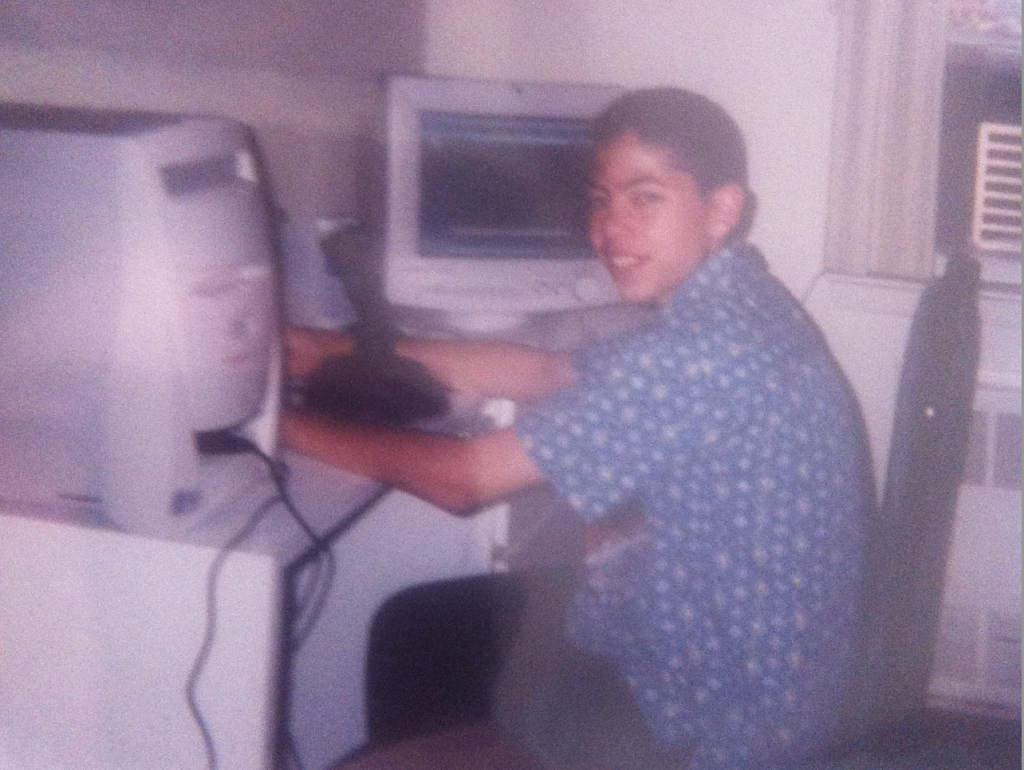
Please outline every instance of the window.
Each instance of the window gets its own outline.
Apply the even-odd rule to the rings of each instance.
[[[1017,123],[1020,115],[1020,0],[961,0],[914,2],[895,0],[847,0],[839,6],[839,50],[836,105],[834,115],[825,265],[831,271],[862,276],[882,276],[927,280],[935,274],[940,152],[943,118],[943,92],[947,63],[956,66],[956,54],[966,51],[982,52],[979,58],[997,59],[1017,74]]]
[[[951,25],[942,108],[935,250],[944,257],[959,252],[969,252],[983,263],[983,279],[990,282],[1020,285],[1021,275],[1021,76],[1018,26],[1015,49],[1007,35],[996,37],[992,30],[1000,30],[996,20],[975,14],[973,24]],[[979,26],[989,31],[987,37],[971,30]]]

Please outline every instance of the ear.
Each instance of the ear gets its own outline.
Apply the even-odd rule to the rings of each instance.
[[[707,231],[713,252],[720,249],[739,224],[743,216],[747,195],[743,188],[736,184],[725,184],[712,191],[708,197],[709,207],[709,214],[707,222]]]

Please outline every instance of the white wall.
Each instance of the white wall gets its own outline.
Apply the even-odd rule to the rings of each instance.
[[[182,112],[207,112],[242,120],[256,129],[277,194],[290,211],[321,215],[351,212],[353,194],[343,186],[330,189],[337,176],[329,171],[334,165],[345,162],[363,116],[359,112],[371,109],[366,94],[354,94],[347,98],[328,82],[285,75],[266,69],[179,63],[173,64],[146,62],[128,64],[118,56],[91,48],[73,48],[44,51],[0,47],[0,100],[67,106]]]
[[[188,0],[166,6],[133,0],[92,4],[79,0],[9,0],[0,7],[0,100],[178,111],[210,111],[238,118],[254,125],[268,157],[273,182],[285,207],[298,215],[357,215],[359,152],[381,111],[380,73],[424,69],[433,75],[613,83],[627,86],[677,84],[700,90],[721,101],[738,119],[750,145],[752,185],[761,201],[752,239],[763,248],[775,272],[800,296],[821,270],[836,34],[832,0],[706,0],[635,2],[622,0],[397,0],[367,4],[308,0],[299,11],[284,0],[219,4]]]
[[[278,197],[290,212],[303,215],[332,216],[358,214],[359,196],[356,168],[381,109],[380,75],[385,71],[412,72],[420,68],[422,26],[419,0],[392,0],[372,4],[306,0],[300,7],[285,0],[241,0],[227,4],[185,0],[172,3],[153,3],[137,0],[96,3],[85,0],[6,0],[0,6],[0,101],[178,112],[210,112],[242,120],[256,129]]]
[[[763,249],[776,274],[798,295],[803,294],[821,269],[825,220],[827,170],[836,47],[836,21],[830,0],[705,0],[632,2],[628,0],[427,0],[425,68],[429,75],[531,80],[606,83],[627,86],[679,85],[701,91],[721,102],[735,117],[746,134],[751,160],[751,185],[761,201],[752,239]]]

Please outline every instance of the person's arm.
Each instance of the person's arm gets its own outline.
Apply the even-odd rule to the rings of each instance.
[[[439,380],[453,390],[472,396],[493,397],[532,402],[544,398],[555,390],[573,384],[575,376],[570,357],[563,354],[541,352],[501,343],[424,341],[402,339],[397,344],[397,354],[420,362]],[[350,354],[354,348],[352,339],[334,332],[291,327],[286,330],[289,375],[301,376],[314,371],[325,356]]]
[[[558,389],[571,386],[577,377],[569,356],[526,349],[509,344],[464,342],[455,343],[411,340],[400,340],[397,347],[397,352],[422,364],[436,377],[454,390],[470,395],[504,398],[520,401],[534,402],[543,399]]]
[[[305,376],[316,370],[324,359],[331,356],[342,356],[351,354],[354,350],[354,340],[350,337],[334,331],[315,329],[298,326],[287,326],[284,331],[284,340],[287,358],[287,370],[289,375],[295,377]]]
[[[416,432],[329,422],[318,416],[301,412],[287,412],[282,419],[282,435],[285,443],[297,451],[339,468],[395,486],[456,514],[472,513],[480,505],[499,498],[514,490],[543,480],[543,475],[525,452],[512,430],[502,430],[481,437],[465,439]]]

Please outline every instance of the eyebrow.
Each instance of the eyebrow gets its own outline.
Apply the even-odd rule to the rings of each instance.
[[[640,174],[626,180],[625,184],[621,188],[627,190],[640,186],[650,184],[654,184],[660,186],[664,186],[664,181],[659,177],[649,174]],[[602,185],[597,184],[596,180],[591,180],[589,186],[591,190],[601,189]]]

